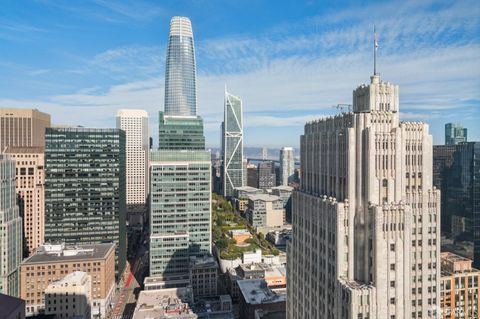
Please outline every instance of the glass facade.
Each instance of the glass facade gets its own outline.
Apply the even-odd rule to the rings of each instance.
[[[200,116],[190,117],[184,117],[168,116],[163,113],[165,112],[159,112],[159,150],[205,150],[205,139],[203,129],[203,121]]]
[[[191,23],[189,19],[185,17],[174,17],[171,19],[166,61],[165,88],[165,114],[176,116],[195,116],[197,111],[196,82],[196,71],[194,47],[194,43]]]
[[[225,197],[234,196],[234,188],[242,187],[244,182],[243,151],[243,116],[242,103],[241,99],[226,92],[225,93],[224,118],[222,125],[223,173],[223,193]]]
[[[158,276],[165,277],[176,276],[183,273],[188,273],[190,256],[201,256],[211,252],[211,168],[209,151],[176,151],[160,150],[151,152],[150,161],[150,208],[151,212],[150,223],[150,276]]]
[[[455,123],[448,123],[446,124],[445,125],[445,144],[448,145],[453,145],[458,144],[462,142],[466,142],[467,140],[467,129],[462,126],[461,124]]]
[[[4,155],[0,155],[0,257],[0,293],[18,297],[19,295],[19,276],[18,267],[22,260],[22,245],[23,235],[22,220],[19,216],[19,209],[16,203],[15,178],[15,161],[9,159]]]
[[[46,170],[45,187],[45,242],[64,242],[68,244],[93,244],[111,242],[116,243],[116,257],[117,277],[124,270],[126,259],[126,225],[125,144],[125,131],[117,129],[61,128],[47,128],[46,133],[45,166]]]

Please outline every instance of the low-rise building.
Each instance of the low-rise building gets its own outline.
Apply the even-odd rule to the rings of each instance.
[[[193,306],[193,310],[197,315],[199,319],[234,319],[232,301],[231,295],[220,295],[215,297],[201,298],[199,299],[195,298],[195,302]]]
[[[0,304],[1,308],[0,315],[0,319],[20,319],[25,318],[25,300],[4,294],[0,294]]]
[[[290,229],[277,230],[273,231],[267,233],[266,238],[267,240],[273,244],[278,247],[286,247],[288,241],[292,238],[293,231],[290,227]]]
[[[190,282],[193,290],[194,298],[217,296],[218,265],[214,257],[206,255],[202,258],[196,257],[191,257],[190,266]]]
[[[239,305],[240,313],[240,319],[246,319],[255,318],[255,312],[259,310],[268,311],[286,311],[286,289],[279,289],[275,290],[270,288],[265,280],[261,279],[252,279],[248,280],[240,280],[238,284],[240,292],[240,301]]]
[[[45,290],[45,315],[56,315],[57,318],[62,319],[76,318],[87,319],[91,319],[91,306],[92,302],[91,295],[91,289],[92,285],[91,278],[86,272],[76,271],[67,275],[63,278],[57,281],[50,283]]]
[[[33,255],[23,261],[20,266],[20,297],[26,301],[26,310],[27,316],[33,316],[44,312],[45,308],[45,302],[44,293],[48,285],[63,278],[67,275],[75,271],[81,271],[86,273],[91,276],[92,284],[92,316],[98,316],[105,317],[110,306],[115,289],[115,246],[112,242],[103,244],[87,245],[72,247],[67,247],[63,244],[55,245],[44,245],[39,247]]]
[[[277,196],[279,196],[282,200],[284,205],[285,213],[285,217],[287,222],[291,222],[291,206],[292,208],[291,199],[292,193],[294,189],[293,187],[285,185],[279,185],[281,186],[273,187],[271,190],[271,194]]]
[[[198,317],[192,310],[189,305],[193,303],[193,293],[191,288],[183,287],[185,288],[174,288],[155,290],[145,290],[140,292],[134,312],[133,319],[197,319]]]
[[[283,202],[281,198],[277,196],[263,194],[253,195],[249,196],[248,208],[246,214],[247,221],[254,227],[275,227],[282,226],[285,222],[285,212]]]
[[[249,186],[242,186],[244,187],[239,187],[235,188],[234,197],[233,199],[236,209],[242,213],[244,213],[246,210],[248,206],[248,198],[250,195],[263,194],[264,190]]]
[[[479,308],[479,287],[480,271],[472,267],[472,260],[449,252],[442,252],[441,257],[440,305],[442,310],[442,318],[446,319],[469,318],[478,318]]]

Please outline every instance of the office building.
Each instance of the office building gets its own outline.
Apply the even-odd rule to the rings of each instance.
[[[196,67],[193,34],[190,20],[186,17],[176,17],[171,18],[166,61],[165,86],[165,114],[171,116],[195,116],[197,112]]]
[[[454,145],[458,144],[462,142],[467,142],[467,128],[464,128],[461,124],[457,123],[449,123],[445,124],[445,144],[448,145]]]
[[[399,122],[399,87],[383,80],[375,74],[368,85],[360,85],[353,93],[353,111],[307,123],[301,139],[301,186],[292,196],[293,238],[287,245],[288,318],[356,318],[437,318],[439,305],[440,255],[440,192],[432,188],[432,140],[427,124],[419,122]]]
[[[472,260],[460,256],[449,252],[441,252],[441,268],[440,291],[440,303],[442,311],[442,319],[472,318],[478,318],[479,304],[479,288],[480,270],[472,268]]]
[[[279,160],[280,164],[280,185],[288,185],[294,181],[294,166],[295,162],[294,157],[294,151],[292,147],[283,147],[280,151],[280,156]]]
[[[148,194],[148,163],[149,141],[148,113],[144,110],[126,109],[122,109],[117,112],[116,125],[117,129],[122,129],[125,133],[126,167],[126,208],[128,214],[141,215],[146,212],[146,202]]]
[[[23,261],[20,267],[20,276],[21,282],[20,297],[26,301],[26,310],[27,316],[37,315],[45,311],[45,290],[51,283],[62,279],[67,275],[77,271],[86,272],[91,278],[92,307],[91,316],[105,318],[112,302],[115,290],[115,248],[114,244],[109,243],[105,244],[66,246],[64,244],[54,245],[49,244],[40,246],[33,255]]]
[[[88,319],[92,318],[91,314],[92,302],[92,278],[86,272],[76,271],[66,275],[66,276],[61,279],[50,283],[45,290],[45,315],[56,315],[56,318],[77,318]]]
[[[451,167],[453,163],[454,158],[454,154],[457,149],[457,145],[433,145],[433,185],[437,188],[441,190],[444,180],[449,177],[448,172]],[[444,217],[442,213],[442,218]]]
[[[26,241],[26,247],[28,255],[32,254],[35,249],[44,243],[44,222],[45,218],[44,201],[44,186],[45,180],[44,157],[44,147],[7,147],[5,152],[11,159],[15,160],[16,170],[16,191],[20,199],[18,203],[22,212],[23,224],[23,234]]]
[[[116,253],[117,279],[125,269],[126,257],[125,170],[125,132],[118,129],[63,128],[46,128],[45,168],[46,172],[45,185],[45,241],[52,243],[64,242],[68,245],[105,243],[111,242],[116,244]]]
[[[247,166],[247,186],[255,188],[258,188],[258,166],[252,163],[248,163]]]
[[[200,256],[211,253],[211,176],[210,151],[180,151],[158,150],[150,153],[150,211],[150,276],[175,277],[186,275],[188,280],[190,256]]]
[[[271,188],[276,186],[276,181],[275,166],[273,162],[271,161],[263,161],[258,164],[258,186],[256,186],[260,189],[271,189]]]
[[[248,208],[246,212],[246,218],[250,225],[254,227],[278,227],[283,225],[285,221],[285,212],[284,208],[283,201],[280,197],[271,195],[263,194],[259,194],[257,195],[250,195],[248,201]]]
[[[193,303],[194,299],[192,289],[190,288],[183,287],[181,288],[173,288],[157,290],[146,290],[140,292],[133,315],[133,319],[149,319],[153,318],[160,319],[194,319],[198,318],[189,305]]]
[[[19,216],[19,208],[17,204],[17,199],[15,189],[15,161],[11,159],[6,155],[0,155],[0,257],[0,293],[16,297],[19,296],[19,288],[18,267],[22,259],[22,245],[23,239],[22,228],[22,220]]]
[[[0,154],[7,146],[28,147],[33,146],[44,147],[44,142],[45,128],[50,127],[50,115],[33,109],[0,108]]]
[[[240,292],[240,301],[239,305],[240,315],[239,319],[246,319],[255,318],[255,313],[260,310],[265,311],[270,311],[283,312],[283,316],[279,316],[285,318],[285,313],[287,294],[285,289],[271,289],[263,279],[250,279],[248,280],[242,280],[238,281],[238,284]]]
[[[223,195],[226,197],[233,197],[235,188],[244,186],[243,181],[244,183],[243,144],[243,112],[241,99],[225,91],[224,120],[222,124],[222,144],[223,166],[222,175]]]
[[[0,316],[1,319],[21,319],[25,318],[25,300],[0,293],[0,305],[2,306]]]
[[[189,270],[190,274],[190,284],[193,290],[193,294],[195,299],[207,297],[212,297],[217,295],[218,265],[215,258],[213,256],[205,255],[201,257],[191,257]]]
[[[205,150],[205,141],[203,125],[203,119],[199,116],[170,116],[163,112],[159,112],[159,150]]]

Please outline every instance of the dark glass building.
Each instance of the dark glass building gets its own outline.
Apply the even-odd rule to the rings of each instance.
[[[126,256],[126,198],[125,173],[126,169],[125,158],[125,131],[118,129],[64,128],[46,128],[45,165],[46,170],[45,187],[45,242],[64,242],[71,245],[80,244],[92,244],[112,242],[116,244],[117,279],[125,268]]]

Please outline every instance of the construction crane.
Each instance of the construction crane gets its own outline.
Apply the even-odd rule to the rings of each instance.
[[[348,110],[348,112],[351,112],[351,109],[352,105],[350,104],[340,103],[336,105],[331,106],[337,109],[342,111],[340,112],[347,112],[344,110]]]

